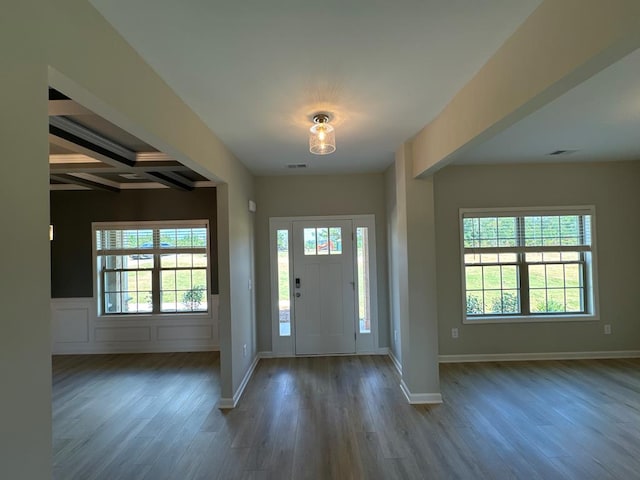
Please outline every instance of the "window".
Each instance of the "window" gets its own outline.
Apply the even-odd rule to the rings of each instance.
[[[278,331],[280,336],[291,336],[290,276],[289,255],[289,229],[277,229],[277,265],[278,287],[278,303],[279,327]]]
[[[323,255],[342,255],[342,227],[322,227],[320,228],[304,228],[304,255],[308,256]]]
[[[525,319],[541,319],[595,316],[594,279],[595,252],[593,238],[594,209],[589,207],[560,209],[520,209],[516,211],[490,210],[461,210],[461,220],[465,319],[469,321],[486,319],[490,317],[496,320],[517,317]]]
[[[358,317],[359,333],[371,333],[371,322],[370,289],[369,281],[370,277],[369,270],[369,227],[356,227],[356,258],[358,294]]]
[[[119,314],[208,312],[208,284],[209,272],[208,249],[208,220],[188,222],[153,222],[108,224],[94,223],[96,273],[100,313],[104,315]]]

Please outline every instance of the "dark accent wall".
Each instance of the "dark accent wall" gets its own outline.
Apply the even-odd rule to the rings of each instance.
[[[92,222],[139,221],[150,221],[208,219],[210,230],[211,293],[217,294],[218,290],[216,188],[200,188],[190,192],[185,192],[169,189],[137,190],[125,190],[118,193],[91,191],[52,191],[50,195],[50,214],[51,222],[54,226],[54,240],[51,244],[51,298],[93,297]]]

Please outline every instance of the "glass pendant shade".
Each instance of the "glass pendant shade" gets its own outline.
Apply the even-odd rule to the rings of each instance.
[[[325,116],[318,115],[313,119],[316,123],[310,128],[309,141],[309,149],[312,154],[320,155],[324,155],[332,153],[336,150],[335,133],[335,129],[327,122],[328,118]]]

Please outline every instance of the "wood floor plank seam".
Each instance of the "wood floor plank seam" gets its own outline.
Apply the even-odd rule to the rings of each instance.
[[[238,480],[459,479],[640,479],[640,359],[566,360],[440,364],[441,389],[445,402],[440,405],[409,405],[398,387],[399,374],[389,358],[378,356],[279,358],[261,359],[236,409],[224,412],[215,407],[220,396],[218,352],[58,356],[53,358],[53,448],[54,478],[61,480],[179,480],[202,479]]]

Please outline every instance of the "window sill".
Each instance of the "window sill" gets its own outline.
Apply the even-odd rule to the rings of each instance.
[[[463,317],[463,324],[495,324],[528,323],[553,323],[576,322],[591,322],[600,320],[598,314],[576,314],[574,315],[542,315],[520,316],[486,316],[474,318]]]
[[[178,320],[181,321],[187,321],[200,320],[204,321],[212,319],[212,311],[207,312],[181,313],[141,313],[97,315],[97,322],[109,324],[117,323],[140,322],[158,322],[169,321],[174,322]]]

